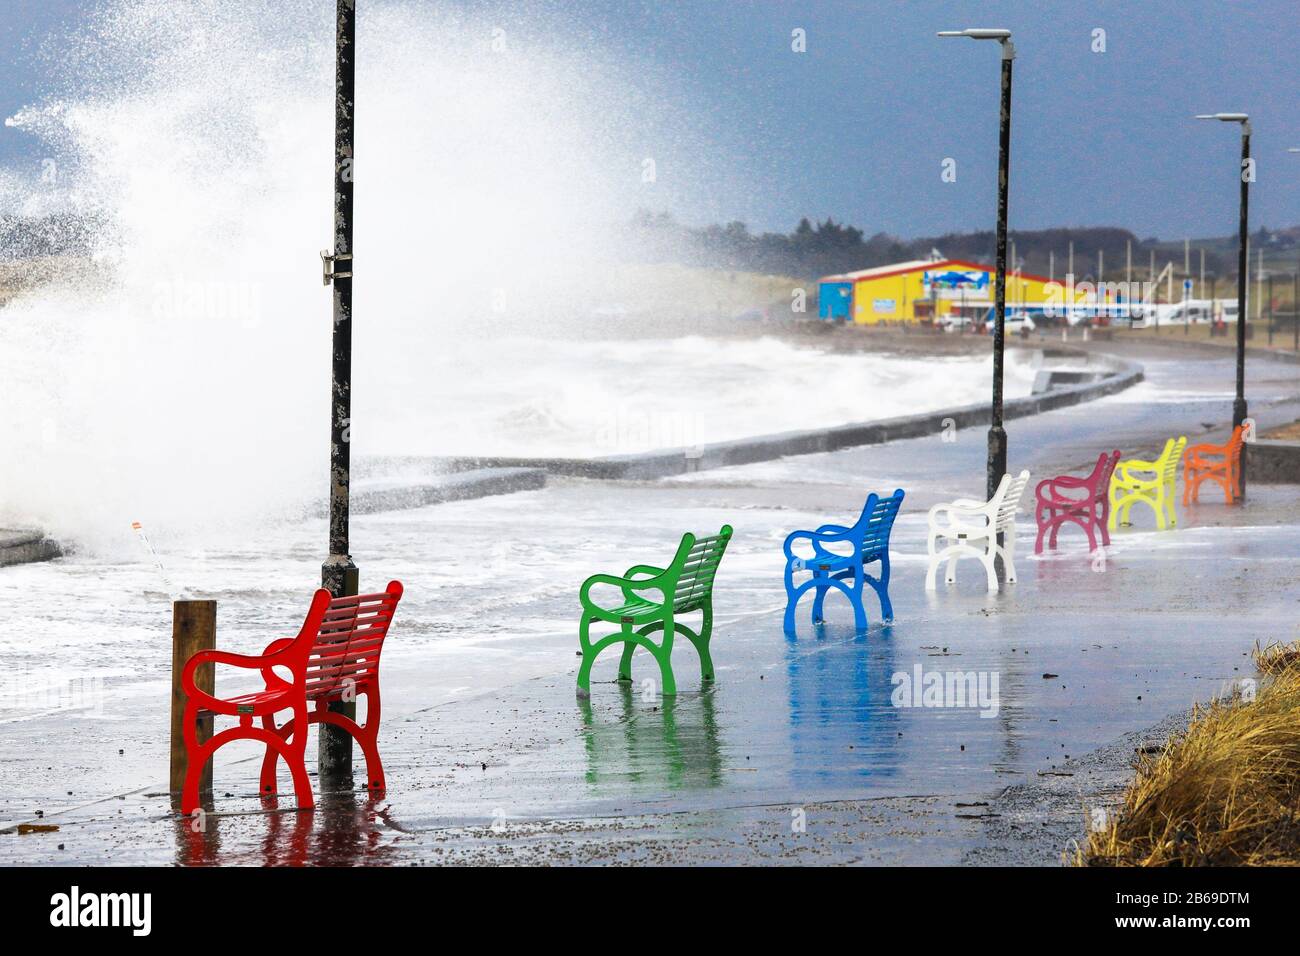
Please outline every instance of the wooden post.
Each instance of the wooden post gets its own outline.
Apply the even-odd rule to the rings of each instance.
[[[214,649],[216,629],[216,600],[182,600],[174,602],[170,756],[170,791],[178,794],[183,788],[188,762],[183,733],[183,717],[188,698],[183,689],[181,679],[185,664],[197,651]],[[215,694],[214,664],[208,663],[198,667],[195,676],[196,687],[207,693]],[[212,737],[213,723],[211,716],[198,720],[198,742],[203,743]],[[211,793],[212,771],[210,762],[202,774],[200,788],[201,793]]]

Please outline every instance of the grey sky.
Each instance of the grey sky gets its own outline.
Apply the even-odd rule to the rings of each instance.
[[[707,164],[700,203],[670,210],[688,222],[741,219],[755,229],[789,230],[801,215],[844,219],[866,229],[908,236],[992,227],[998,66],[996,44],[934,38],[935,30],[977,25],[1010,27],[1016,33],[1011,226],[1025,229],[1059,225],[1119,225],[1145,236],[1228,234],[1236,227],[1236,127],[1193,121],[1196,112],[1249,111],[1254,119],[1258,181],[1252,193],[1252,224],[1277,228],[1300,223],[1300,155],[1285,152],[1300,143],[1297,4],[1293,0],[1134,2],[904,2],[876,0],[812,2],[566,2],[531,4],[558,22],[581,23],[582,38],[650,60],[675,76],[696,120],[716,141],[719,161]],[[93,0],[6,0],[0,43],[8,79],[0,98],[5,115],[41,97],[56,79],[34,51],[51,28],[83,16]],[[0,163],[29,162],[34,147],[21,134],[0,129]],[[941,162],[947,157],[957,160],[958,182],[941,182]],[[791,51],[791,30],[806,30],[807,53]],[[1106,30],[1106,52],[1092,52],[1094,28]]]

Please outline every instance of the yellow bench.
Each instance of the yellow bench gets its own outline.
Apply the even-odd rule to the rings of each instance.
[[[1169,526],[1176,525],[1175,492],[1177,469],[1187,442],[1186,436],[1166,440],[1162,454],[1153,462],[1135,458],[1120,461],[1113,472],[1109,487],[1110,516],[1107,527],[1113,532],[1118,524],[1130,526],[1129,513],[1134,503],[1143,502],[1151,506],[1155,512],[1157,527],[1162,530]]]

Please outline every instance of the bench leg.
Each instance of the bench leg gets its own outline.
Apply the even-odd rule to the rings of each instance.
[[[698,634],[689,627],[679,622],[674,623],[674,628],[690,641],[696,651],[700,664],[702,682],[710,682],[714,680],[714,668],[710,652],[710,642],[712,626],[712,610],[711,605],[706,605],[702,610],[702,619],[700,629]]]
[[[1119,524],[1125,527],[1131,527],[1130,513],[1134,502],[1138,500],[1144,500],[1131,496],[1120,500],[1116,511],[1112,513],[1112,530],[1115,530],[1114,523],[1117,513]]]
[[[199,785],[203,769],[208,758],[204,748],[197,743],[197,707],[192,701],[186,705],[183,721],[183,739],[187,754],[187,769],[182,792],[181,811],[187,817],[200,807],[199,794]]]
[[[812,623],[816,625],[824,624],[824,604],[826,595],[829,588],[829,576],[823,572],[815,572],[815,592],[812,610]]]
[[[869,577],[865,578],[872,586],[878,595],[881,605],[882,623],[887,624],[893,623],[894,614],[888,592],[890,577],[890,566],[887,552],[881,560],[882,567],[879,580],[875,581]]]
[[[594,618],[589,613],[584,612],[580,620],[579,631],[579,642],[583,657],[577,677],[577,693],[581,696],[589,696],[589,684],[590,670],[595,658],[599,654],[599,649],[591,644],[589,630]]]
[[[791,561],[787,560],[784,575],[784,583],[787,596],[787,603],[784,614],[783,625],[784,632],[791,635],[795,633],[794,617],[799,595],[796,591],[793,582],[793,572]]]
[[[616,643],[624,643],[630,646],[624,650],[625,657],[629,662],[628,677],[630,681],[630,656],[636,645],[642,646],[652,654],[671,679],[671,667],[664,668],[664,659],[671,654],[671,632],[665,631],[665,645],[663,650],[645,635],[656,630],[665,630],[665,622],[652,622],[635,635],[627,629],[605,637],[593,644],[583,641],[583,656],[577,677],[577,694],[581,697],[590,697],[590,675],[592,666],[599,655],[606,649]],[[673,686],[675,694],[675,685],[669,680],[668,684]]]
[[[657,650],[652,650],[652,654],[659,664],[661,673],[661,697],[674,697],[677,691],[674,676],[671,665],[671,645]],[[669,631],[665,628],[665,639],[668,640]]]
[[[1155,517],[1158,530],[1165,530],[1167,526],[1167,520],[1163,501],[1161,499],[1158,492],[1154,492],[1152,498],[1144,498],[1143,500],[1152,507]]]
[[[980,557],[981,562],[984,566],[986,573],[987,588],[990,593],[997,593],[1001,589],[996,574],[996,558],[998,549],[994,538],[990,536],[987,540],[986,550]],[[955,557],[950,560],[950,565],[956,562]]]
[[[361,747],[366,763],[366,788],[373,794],[385,792],[386,782],[377,746],[377,741],[381,712],[380,696],[376,690],[367,689],[361,692],[366,696],[366,720],[363,726],[344,714],[329,710],[326,703],[321,702],[308,718],[310,723],[327,724],[344,729]]]
[[[1097,548],[1095,527],[1095,519],[1091,516],[1081,517],[1080,524],[1084,529],[1088,537],[1089,549],[1089,553],[1095,552]]]
[[[358,733],[354,734],[362,749],[366,764],[367,788],[373,795],[386,791],[386,781],[377,743],[381,717],[381,700],[377,689],[366,689],[366,718],[364,726],[358,726]]]
[[[850,602],[853,608],[855,620],[855,628],[858,632],[867,630],[868,623],[863,602],[863,586],[865,574],[862,565],[858,563],[853,572],[853,582],[849,596]]]
[[[1042,553],[1044,537],[1050,523],[1050,518],[1047,517],[1045,510],[1041,509],[1036,516],[1038,529],[1035,544],[1034,553],[1037,555]]]
[[[797,605],[797,597],[791,593],[787,598],[787,604],[783,619],[783,631],[787,634],[792,636],[796,634],[795,619],[795,613]]]
[[[812,577],[797,586],[793,585],[793,573],[788,562],[785,573],[787,601],[783,622],[783,629],[785,633],[792,636],[796,635],[795,615],[799,601],[808,590],[815,589],[814,601],[812,611],[812,623],[816,625],[822,623],[824,598],[829,579],[825,572],[812,571]]]
[[[925,591],[936,591],[935,577],[939,561],[939,559],[936,553],[936,537],[934,533],[928,534],[927,549],[928,561],[927,572],[925,582]]]
[[[284,755],[293,779],[295,794],[299,809],[314,809],[314,797],[305,764],[305,754],[307,735],[306,731],[309,724],[308,714],[305,705],[301,709],[295,708],[294,724],[302,731],[293,735],[286,747]]]
[[[656,648],[652,645],[652,653],[659,663],[661,672],[661,696],[667,697],[676,696],[676,686],[671,664],[671,656],[673,641],[676,629],[673,616],[669,613],[658,626],[663,632],[663,638],[661,644]]]
[[[1003,558],[1007,583],[1012,584],[1017,583],[1017,572],[1015,564],[1015,546],[1014,527],[1005,533],[1005,544],[1000,550]],[[996,538],[990,539],[995,542]]]
[[[275,748],[268,745],[264,756],[259,779],[259,790],[264,795],[275,795],[277,791],[277,769],[279,753]],[[276,728],[274,715],[265,715],[262,720],[263,728],[269,732],[287,739],[292,730],[292,720],[281,728]]]
[[[701,623],[700,632],[696,640],[692,642],[697,651],[701,669],[701,681],[711,682],[715,679],[714,666],[711,658],[710,645],[713,617],[713,611],[711,601],[702,608],[703,617]]]
[[[202,768],[220,747],[233,740],[244,739],[259,740],[280,752],[289,768],[293,779],[296,799],[299,809],[310,810],[314,808],[314,797],[305,766],[306,733],[294,734],[286,738],[280,735],[291,726],[305,728],[309,725],[305,704],[301,707],[294,706],[294,719],[279,733],[260,728],[246,727],[241,724],[215,735],[201,747],[197,746],[196,733],[187,723],[187,750],[191,757],[182,794],[182,813],[187,816],[200,806],[198,788]]]
[[[631,642],[626,642],[624,648],[620,661],[618,672],[617,680],[621,682],[631,682],[632,678],[631,673],[631,666],[633,655],[637,645]]]
[[[953,584],[956,580],[955,574],[957,563],[962,554],[969,554],[983,559],[985,555],[973,547],[968,540],[964,543],[949,545],[936,554],[932,552],[926,579],[926,591],[935,591],[935,574],[940,564],[945,564],[945,584]],[[933,542],[931,548],[933,552]]]

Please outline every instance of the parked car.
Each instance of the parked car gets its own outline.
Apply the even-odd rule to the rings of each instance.
[[[1004,322],[1004,334],[1019,334],[1024,337],[1037,328],[1033,318],[1026,312],[1018,311],[1005,314]],[[994,331],[995,317],[991,315],[986,322],[985,330],[990,333]]]
[[[1002,329],[1009,334],[1015,332],[1027,336],[1037,328],[1034,322],[1034,318],[1027,312],[1008,312],[1006,319],[1002,320]]]
[[[974,319],[968,315],[962,315],[954,313],[949,313],[939,317],[936,323],[946,331],[965,331],[971,328],[974,324]]]

